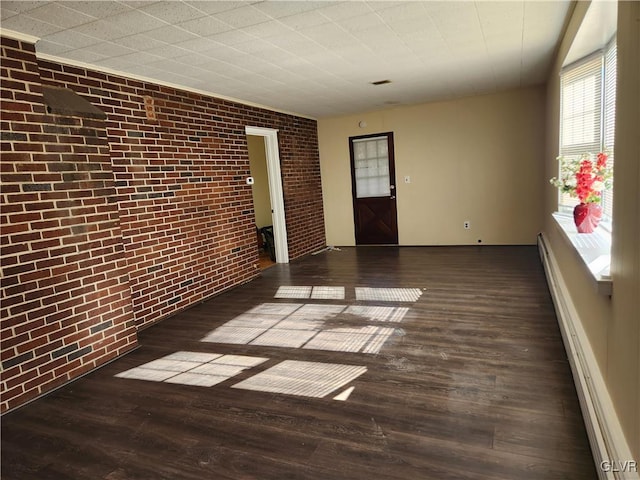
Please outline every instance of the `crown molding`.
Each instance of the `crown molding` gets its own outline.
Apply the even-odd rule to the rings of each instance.
[[[40,37],[38,37],[18,32],[0,27],[0,36],[1,36],[24,42],[30,43],[35,45],[40,39]]]

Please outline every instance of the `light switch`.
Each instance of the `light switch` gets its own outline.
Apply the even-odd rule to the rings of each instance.
[[[404,182],[407,184],[411,183],[411,181],[410,176],[405,176],[404,178]]]

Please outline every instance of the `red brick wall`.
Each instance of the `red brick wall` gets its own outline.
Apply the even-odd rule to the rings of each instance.
[[[135,347],[137,341],[116,200],[105,121],[45,114],[37,65],[32,45],[2,38],[2,92],[1,111],[2,185],[0,206],[2,270],[1,336],[2,388],[1,410],[5,411],[21,404]]]
[[[109,218],[117,271],[121,273],[125,260],[132,303],[124,308],[129,316],[132,311],[137,327],[144,327],[223,290],[256,277],[257,252],[251,189],[244,181],[250,175],[245,125],[278,129],[289,251],[291,260],[326,246],[325,241],[316,121],[122,77],[34,59],[33,46],[3,39],[3,93],[11,91],[2,128],[8,135],[3,144],[3,166],[6,175],[14,175],[6,187],[20,190],[2,194],[6,207],[18,209],[13,214],[30,212],[30,194],[45,198],[48,192],[25,192],[23,184],[77,181],[80,186],[93,179],[78,171],[42,171],[52,177],[24,177],[18,166],[28,161],[41,165],[33,156],[42,154],[65,155],[63,143],[69,143],[73,152],[80,147],[72,142],[84,142],[99,150],[85,153],[93,158],[88,163],[101,165],[95,174],[112,175],[103,188],[81,187],[88,196],[83,202],[109,200]],[[58,125],[61,119],[43,115],[38,84],[68,87],[108,114],[102,130],[93,122],[73,117],[74,125]],[[25,274],[10,270],[17,278],[2,294],[23,295],[22,303],[42,302],[40,290],[19,293]],[[40,123],[68,129],[88,128],[101,134],[81,140],[71,132],[54,140]],[[17,256],[20,264],[33,262],[20,260],[14,234],[3,228],[2,239],[10,258]],[[39,224],[27,217],[11,217],[8,211],[2,222],[23,219],[24,235],[38,235]],[[68,225],[60,225],[45,234],[65,246]],[[144,96],[153,98],[156,120],[146,118]],[[64,208],[70,223],[85,212]],[[19,333],[8,323],[8,346]],[[3,359],[14,360],[17,349],[5,354],[3,345]],[[54,255],[45,243],[41,250],[47,259]],[[110,263],[113,257],[105,253],[103,261]],[[36,273],[45,265],[33,263]],[[79,260],[79,265],[85,265],[89,260]],[[52,186],[51,196],[59,192]],[[46,316],[37,319],[47,323]]]
[[[315,121],[139,81],[45,61],[39,61],[42,83],[71,88],[107,113],[107,130],[116,183],[121,221],[129,269],[136,322],[141,326],[146,326],[176,311],[232,286],[248,281],[258,274],[254,215],[251,188],[245,181],[250,172],[245,126],[279,128],[279,143],[290,258],[295,258],[324,247],[325,240],[316,125]],[[153,98],[156,120],[147,120],[144,96]]]

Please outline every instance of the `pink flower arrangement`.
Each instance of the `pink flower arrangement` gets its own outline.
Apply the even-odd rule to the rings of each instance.
[[[560,178],[553,177],[549,182],[561,190],[561,191],[579,199],[580,203],[600,203],[603,190],[610,189],[612,185],[612,168],[607,162],[608,157],[606,153],[601,152],[596,155],[595,163],[592,159],[593,155],[588,153],[583,154],[581,158],[567,158],[562,156],[558,157],[561,166],[560,170],[561,174]]]

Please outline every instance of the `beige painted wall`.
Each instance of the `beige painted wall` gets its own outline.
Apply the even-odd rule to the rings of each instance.
[[[254,184],[252,190],[255,212],[256,224],[259,228],[273,224],[271,209],[270,196],[268,180],[265,145],[263,137],[249,135],[247,136],[251,175],[254,179]]]
[[[319,119],[318,130],[327,241],[329,245],[355,245],[348,137],[389,131],[394,132],[399,239],[400,245],[433,245],[476,244],[479,238],[483,244],[534,244],[542,224],[541,181],[543,173],[544,135],[544,87],[535,87],[502,93],[377,111],[358,115]],[[465,230],[462,223],[468,219],[472,229]],[[367,122],[366,128],[358,128],[359,121]],[[404,183],[404,176],[410,176],[411,183]]]
[[[566,281],[602,373],[628,443],[635,460],[640,462],[640,210],[640,140],[638,130],[640,123],[639,71],[640,65],[640,2],[618,2],[618,72],[615,156],[614,231],[612,237],[612,268],[613,296],[608,297],[597,294],[587,270],[568,246],[551,217],[551,213],[557,208],[557,191],[549,185],[545,186],[545,218],[544,233],[557,256],[562,274]],[[548,81],[547,90],[547,107],[546,178],[556,175],[559,138],[559,72],[564,58],[589,6],[589,2],[578,2]]]

